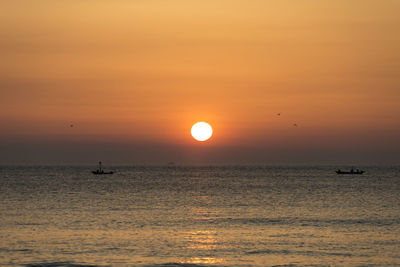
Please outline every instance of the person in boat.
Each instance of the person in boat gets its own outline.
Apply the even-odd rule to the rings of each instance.
[[[337,172],[341,172],[340,168],[339,170],[338,168]]]

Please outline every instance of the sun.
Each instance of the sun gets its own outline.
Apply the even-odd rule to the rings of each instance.
[[[203,122],[198,122],[194,124],[191,129],[191,134],[195,140],[196,139],[198,141],[205,141],[209,139],[212,136],[213,132],[212,128],[209,123]]]

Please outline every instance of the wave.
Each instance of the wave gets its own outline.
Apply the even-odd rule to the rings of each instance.
[[[14,249],[0,248],[0,252],[9,252],[7,253],[14,252],[22,252],[31,253],[34,251],[31,249]]]
[[[201,264],[183,263],[164,263],[162,264],[158,264],[146,265],[143,267],[217,267],[216,265],[205,265]],[[222,267],[219,265],[218,265],[218,267]]]
[[[32,263],[24,265],[26,267],[107,267],[112,265],[96,265],[80,264],[69,262],[52,262],[50,263],[47,262],[43,263]],[[165,263],[161,264],[155,264],[145,265],[142,267],[216,267],[218,266],[214,265],[194,264],[188,263]],[[221,267],[220,265],[217,267]]]
[[[68,262],[53,262],[49,263],[48,262],[44,263],[35,263],[27,264],[24,266],[29,267],[107,267],[110,265],[103,266],[105,265],[96,265],[80,264]]]
[[[216,219],[210,219],[205,222],[211,224],[229,223],[230,224],[244,224],[267,225],[294,225],[309,226],[344,225],[357,225],[380,226],[385,226],[400,225],[400,218],[380,219],[371,218],[363,219],[315,219],[293,218],[220,218]]]
[[[250,251],[245,253],[248,254],[283,254],[287,255],[291,254],[302,255],[309,255],[328,256],[334,256],[351,257],[354,255],[349,253],[333,252],[311,251],[303,251],[283,250],[274,250],[266,249],[268,250],[264,250]]]

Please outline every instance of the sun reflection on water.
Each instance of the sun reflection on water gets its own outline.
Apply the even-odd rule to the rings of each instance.
[[[210,257],[209,254],[215,254],[215,250],[219,249],[223,247],[218,240],[216,231],[204,230],[197,230],[199,231],[190,232],[186,233],[188,234],[186,238],[188,243],[187,248],[195,251],[193,254],[200,256],[188,258],[181,263],[200,264],[214,264],[224,262],[224,259],[215,257]]]
[[[180,263],[195,264],[213,264],[222,263],[223,261],[223,259],[219,259],[214,257],[193,257],[195,258],[191,258],[188,260]]]
[[[204,250],[212,250],[218,248],[216,247],[221,247],[221,246],[218,242],[215,231],[201,230],[203,231],[197,231],[188,233],[189,235],[186,240],[190,243],[187,247],[191,249]]]
[[[224,248],[223,241],[223,237],[219,236],[218,231],[206,222],[217,219],[220,215],[218,210],[214,209],[212,199],[207,195],[201,195],[193,197],[192,202],[195,203],[188,211],[188,215],[195,221],[199,222],[200,226],[199,228],[195,228],[190,231],[184,232],[184,237],[185,248],[190,251],[191,257],[187,257],[182,259],[181,263],[186,264],[210,264],[212,265],[226,262],[225,258],[218,257],[218,251]]]

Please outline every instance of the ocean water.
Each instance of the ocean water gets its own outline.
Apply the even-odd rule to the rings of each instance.
[[[117,171],[114,175],[92,176],[90,167],[13,167],[1,166],[0,174],[0,266],[282,266],[400,266],[400,167],[363,167],[367,172],[363,175],[337,175],[333,172],[338,167],[242,166],[160,166],[112,167]]]

